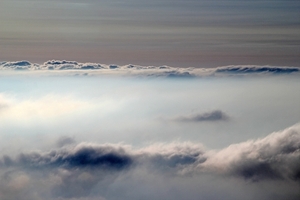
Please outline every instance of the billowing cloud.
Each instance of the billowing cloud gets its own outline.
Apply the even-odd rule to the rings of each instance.
[[[207,161],[201,167],[221,173],[237,176],[255,181],[258,181],[266,179],[287,179],[295,181],[300,181],[300,126],[297,125],[280,132],[273,133],[264,138],[231,145],[225,149],[209,154]]]
[[[83,143],[71,149],[53,150],[47,153],[40,153],[36,152],[28,153],[23,153],[19,155],[17,159],[13,160],[5,156],[1,164],[3,166],[22,166],[26,168],[36,168],[34,169],[43,168],[54,167],[61,168],[59,167],[68,168],[81,168],[90,167],[117,168],[124,168],[132,163],[132,159],[130,155],[126,154],[123,147],[110,145],[100,145],[85,144]]]
[[[38,199],[42,196],[46,199],[59,199],[90,200],[98,197],[103,199],[109,196],[106,192],[110,185],[110,190],[120,184],[127,184],[138,187],[139,183],[135,183],[135,177],[144,177],[150,181],[153,176],[157,178],[161,176],[182,178],[179,179],[187,184],[192,177],[197,176],[197,180],[206,179],[207,175],[227,177],[235,177],[241,181],[245,179],[255,183],[267,181],[267,184],[274,180],[289,184],[298,184],[300,180],[300,126],[296,125],[282,131],[271,134],[263,138],[230,145],[226,148],[219,150],[206,150],[202,145],[189,142],[181,143],[175,142],[167,144],[163,143],[153,144],[146,147],[138,148],[123,144],[117,144],[73,143],[45,152],[38,151],[21,153],[15,157],[6,155],[1,158],[0,165],[0,196],[4,199],[20,199],[25,198]],[[290,189],[295,197],[297,190]]]
[[[57,60],[50,60],[42,64],[31,63],[27,61],[5,62],[0,62],[0,70],[14,70],[37,71],[44,72],[49,70],[60,71],[70,71],[67,73],[71,73],[77,70],[80,71],[75,74],[88,75],[84,71],[88,70],[89,74],[97,75],[110,74],[133,76],[159,77],[182,78],[200,77],[207,76],[214,76],[237,75],[246,75],[271,74],[288,74],[292,73],[294,74],[300,72],[300,68],[296,67],[274,66],[239,65],[218,67],[216,68],[178,68],[167,66],[145,66],[133,65],[131,64],[122,66],[114,65],[110,65],[95,63],[80,63],[75,61]]]
[[[82,143],[64,147],[44,153],[39,152],[23,153],[15,158],[4,156],[0,163],[2,167],[19,167],[39,169],[49,168],[79,169],[90,168],[95,168],[109,170],[120,170],[141,165],[149,164],[158,168],[173,169],[181,171],[205,172],[209,171],[214,173],[231,175],[255,181],[267,179],[283,179],[295,181],[300,181],[300,126],[296,125],[281,132],[273,133],[262,139],[252,140],[237,144],[233,144],[228,147],[221,150],[217,150],[205,151],[201,144],[185,143],[155,144],[139,149],[134,149],[128,145],[120,144],[101,144]]]
[[[196,122],[213,121],[221,121],[228,120],[229,118],[229,116],[227,114],[220,110],[215,110],[215,111],[203,113],[190,115],[186,116],[180,116],[176,117],[173,119],[174,121],[183,122]]]

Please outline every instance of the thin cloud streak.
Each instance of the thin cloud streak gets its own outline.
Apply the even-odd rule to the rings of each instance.
[[[230,119],[230,118],[227,114],[220,110],[216,110],[214,111],[204,113],[196,114],[195,114],[187,116],[179,116],[172,119],[173,121],[182,122],[195,122],[193,123],[202,122],[207,122],[222,121],[226,121]]]

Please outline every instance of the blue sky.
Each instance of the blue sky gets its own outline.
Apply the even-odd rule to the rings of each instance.
[[[246,0],[238,1],[204,1],[200,0],[188,1],[171,1],[167,0],[157,1],[139,1],[135,0],[125,1],[97,1],[89,0],[85,1],[67,0],[63,1],[37,0],[5,0],[1,1],[0,14],[1,29],[0,34],[0,59],[9,61],[24,60],[41,63],[51,59],[57,59],[74,60],[82,62],[96,62],[112,64],[168,65],[178,67],[213,67],[232,64],[251,64],[262,65],[299,66],[300,5],[299,1],[250,1]]]

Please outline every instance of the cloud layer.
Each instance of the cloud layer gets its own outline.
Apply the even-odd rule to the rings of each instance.
[[[69,138],[60,138],[59,141],[68,140],[59,147],[46,152],[37,151],[29,152],[23,152],[16,156],[3,155],[0,161],[0,196],[4,199],[21,199],[25,197],[32,199],[40,199],[41,195],[45,199],[95,199],[95,197],[102,199],[109,185],[126,183],[135,187],[141,187],[135,182],[136,177],[143,177],[150,181],[153,176],[163,176],[167,179],[179,177],[181,181],[186,181],[192,177],[196,176],[201,180],[210,175],[224,177],[233,177],[241,181],[245,180],[255,183],[274,181],[280,183],[296,185],[300,184],[300,125],[298,124],[282,131],[273,133],[263,138],[230,145],[226,148],[219,150],[206,150],[202,145],[189,142],[181,143],[175,142],[167,144],[163,143],[154,144],[141,148],[136,148],[123,144],[99,144],[82,142],[77,144]]]
[[[110,170],[122,170],[131,167],[136,167],[140,165],[148,165],[166,169],[172,169],[178,172],[199,172],[203,173],[209,171],[214,173],[231,175],[255,181],[270,179],[280,179],[296,181],[300,181],[300,126],[296,125],[281,132],[273,133],[262,139],[252,140],[237,144],[233,144],[226,148],[219,150],[215,150],[205,151],[201,144],[185,143],[157,144],[139,149],[134,149],[128,145],[120,144],[100,144],[82,143],[75,145],[68,145],[61,148],[52,150],[44,153],[40,152],[22,153],[15,158],[6,155],[1,159],[0,166],[3,168],[9,167],[41,169],[48,168],[80,169],[91,168]]]
[[[83,74],[89,73],[96,74],[116,74],[136,76],[158,76],[174,78],[188,78],[200,76],[214,76],[225,75],[266,74],[288,74],[292,73],[294,74],[300,72],[300,68],[296,67],[270,66],[242,65],[230,66],[226,66],[214,68],[176,68],[168,66],[152,66],[126,65],[122,66],[114,65],[108,65],[96,63],[80,63],[75,61],[55,60],[51,60],[41,64],[31,63],[27,61],[4,62],[0,62],[0,70],[11,70],[34,71],[60,70],[64,71],[67,70],[72,71],[76,70],[85,71]]]

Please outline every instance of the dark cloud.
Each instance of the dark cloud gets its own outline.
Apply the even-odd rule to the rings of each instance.
[[[77,168],[94,168],[92,167],[102,168],[106,170],[121,170],[130,166],[136,163],[143,164],[143,162],[151,163],[160,166],[174,168],[181,166],[188,165],[197,162],[203,162],[204,160],[202,148],[196,145],[180,144],[175,144],[163,146],[154,146],[144,149],[134,151],[124,145],[100,145],[94,144],[82,143],[75,146],[66,146],[62,148],[45,153],[35,152],[19,154],[16,159],[4,155],[0,163],[2,167],[22,167],[30,169],[59,168],[64,168],[68,169]],[[59,140],[61,145],[69,142],[73,142],[73,140],[69,141],[70,138],[65,137]]]
[[[33,168],[55,167],[74,168],[97,167],[107,168],[112,169],[121,169],[131,165],[133,161],[129,154],[128,156],[122,148],[117,148],[113,146],[103,145],[96,146],[90,145],[86,145],[82,144],[71,149],[54,150],[44,154],[37,153],[37,152],[25,154],[25,153],[21,154],[16,161],[16,163],[26,167]]]
[[[215,110],[215,111],[203,113],[186,116],[180,116],[176,117],[173,119],[174,121],[185,122],[196,122],[213,121],[224,121],[229,119],[229,117],[227,114],[220,110]]]
[[[57,147],[62,147],[66,145],[74,144],[76,141],[75,142],[74,138],[69,137],[65,136],[60,138],[59,138],[57,142],[56,143]]]

